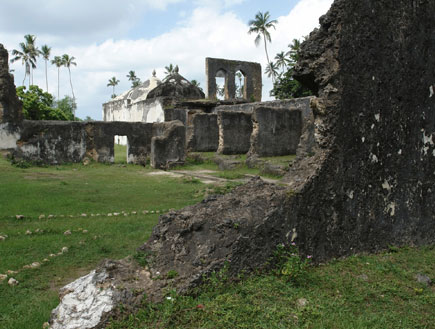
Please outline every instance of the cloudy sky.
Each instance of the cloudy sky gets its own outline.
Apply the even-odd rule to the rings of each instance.
[[[143,81],[149,78],[154,68],[159,78],[164,78],[164,67],[171,63],[180,67],[180,74],[189,80],[196,79],[203,88],[205,84],[205,57],[212,57],[259,62],[265,68],[266,60],[263,47],[256,47],[254,43],[255,35],[248,35],[248,21],[254,18],[257,12],[269,11],[272,19],[278,19],[276,30],[271,30],[272,42],[269,46],[271,57],[287,48],[292,39],[308,35],[318,24],[318,18],[329,10],[332,0],[123,0],[0,0],[0,41],[8,50],[17,49],[25,34],[32,34],[37,37],[36,43],[39,48],[45,44],[52,48],[52,56],[66,54],[75,57],[77,66],[71,68],[73,86],[78,105],[77,116],[84,118],[88,116],[101,121],[102,104],[110,99],[112,89],[106,86],[109,79],[115,75],[120,82],[115,91],[117,95],[131,86],[126,76],[131,69]],[[44,61],[40,57],[34,75],[34,83],[45,89]],[[60,97],[71,94],[67,70],[63,68],[60,73]],[[57,95],[57,68],[49,64],[48,73],[50,94]],[[20,61],[10,66],[14,71],[16,86],[22,85],[24,70]],[[270,79],[263,75],[263,99],[268,99],[268,93],[272,86]]]

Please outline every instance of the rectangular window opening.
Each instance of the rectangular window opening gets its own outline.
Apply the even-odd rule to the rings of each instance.
[[[114,163],[119,163],[123,164],[128,163],[128,140],[127,136],[115,135],[114,138]]]

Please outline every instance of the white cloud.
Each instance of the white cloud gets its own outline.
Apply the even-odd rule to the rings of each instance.
[[[127,40],[108,39],[102,43],[52,49],[54,54],[67,53],[76,57],[77,67],[72,67],[72,76],[75,92],[78,102],[78,116],[83,118],[88,115],[96,119],[101,119],[102,103],[110,99],[111,89],[106,87],[108,80],[115,75],[121,82],[116,88],[117,95],[128,88],[130,84],[125,77],[129,70],[135,70],[142,81],[150,77],[152,70],[156,69],[158,77],[163,78],[164,66],[170,63],[179,65],[181,74],[190,80],[196,79],[205,87],[205,57],[213,57],[260,62],[264,69],[266,62],[263,47],[255,47],[254,36],[247,33],[248,26],[232,12],[216,12],[214,8],[202,6],[193,11],[189,18],[180,25],[168,32],[151,39]],[[301,0],[289,14],[278,18],[279,22],[276,31],[272,31],[272,42],[269,53],[272,59],[278,51],[285,50],[293,38],[301,38],[318,25],[318,18],[327,11],[333,0]],[[61,69],[61,96],[70,93],[67,69]],[[50,92],[56,94],[57,71],[55,67],[49,67]],[[42,62],[35,74],[35,83],[45,87],[45,78]],[[263,76],[263,95],[265,99],[272,86],[270,79]],[[15,64],[17,75],[16,81],[19,85],[24,75],[20,64]]]

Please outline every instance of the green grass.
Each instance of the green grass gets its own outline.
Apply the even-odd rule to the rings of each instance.
[[[139,166],[130,165],[76,164],[48,167],[17,168],[0,158],[0,235],[9,235],[5,241],[0,241],[0,274],[12,270],[20,273],[10,275],[20,282],[16,287],[9,286],[6,280],[0,283],[0,329],[41,328],[58,302],[58,288],[86,273],[105,258],[121,258],[132,254],[149,236],[159,214],[170,208],[178,208],[200,201],[204,194],[228,192],[238,182],[229,182],[224,186],[205,186],[196,178],[173,178],[149,175],[153,170]],[[374,255],[363,255],[335,261],[323,266],[309,268],[301,284],[295,285],[284,278],[268,273],[247,277],[239,282],[230,282],[215,277],[208,285],[195,292],[194,297],[172,295],[173,299],[157,305],[147,304],[138,313],[112,324],[112,328],[358,328],[434,328],[435,292],[433,287],[426,287],[415,280],[416,273],[427,274],[433,281],[435,277],[435,251],[433,247],[396,249],[391,247],[391,252]],[[192,162],[185,167],[195,170],[203,166],[218,167],[209,160],[199,164]],[[299,298],[307,298],[308,304],[303,308],[296,306]],[[38,269],[22,269],[33,262],[41,262]],[[54,257],[48,255],[59,253],[64,246],[69,251]],[[234,177],[239,173],[235,171],[219,172]],[[25,219],[17,220],[14,215],[24,215]],[[270,159],[274,161],[287,161],[290,159]],[[120,216],[106,216],[118,212]],[[63,235],[68,229],[72,234]],[[46,216],[42,219],[37,218],[42,214]],[[56,215],[48,220],[48,215]]]
[[[52,167],[33,167],[26,169],[17,168],[2,158],[0,162],[0,235],[8,235],[7,239],[0,242],[0,274],[5,274],[9,269],[20,273],[9,275],[20,281],[18,286],[12,287],[7,284],[7,279],[0,284],[0,329],[11,329],[41,328],[43,323],[49,319],[50,311],[58,304],[58,288],[86,273],[105,258],[122,258],[133,253],[149,236],[158,218],[158,214],[172,208],[180,208],[200,201],[204,187],[203,183],[189,184],[180,179],[147,175],[153,170],[138,166],[129,165],[123,166],[92,163],[87,166],[77,164]],[[23,269],[23,267],[37,261],[43,265],[36,269]],[[58,254],[63,247],[68,247],[68,252],[55,257],[49,257],[50,254]],[[15,215],[24,215],[25,219],[17,220]],[[119,216],[107,216],[107,213],[119,213]],[[63,235],[68,229],[72,235]],[[42,214],[46,216],[42,219],[37,218]],[[32,235],[27,235],[25,231],[31,231]],[[48,219],[49,214],[56,216]],[[125,217],[122,211],[129,214]],[[143,214],[146,209],[149,213]]]
[[[117,163],[127,163],[127,146],[114,143],[114,162]]]
[[[429,275],[433,280],[435,273],[435,251],[433,247],[404,248],[395,253],[383,253],[376,255],[361,255],[342,260],[333,261],[326,265],[315,267],[310,267],[297,285],[285,278],[268,273],[248,277],[238,282],[230,282],[214,279],[206,286],[195,292],[195,297],[170,295],[171,300],[166,299],[159,305],[145,303],[140,311],[121,320],[111,322],[110,329],[131,328],[208,328],[212,329],[241,328],[319,328],[346,328],[382,328],[434,328],[435,318],[435,289],[417,282],[414,276],[418,273]],[[305,306],[300,306],[297,301],[303,298],[308,302]]]

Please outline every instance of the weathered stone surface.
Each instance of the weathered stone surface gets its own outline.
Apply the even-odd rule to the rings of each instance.
[[[217,114],[212,114],[195,112],[190,114],[189,113],[189,117],[187,129],[187,147],[189,151],[200,152],[207,152],[216,151],[218,147],[219,143],[219,130],[217,120]]]
[[[17,124],[23,119],[22,110],[22,105],[17,96],[16,93],[13,76],[9,72],[8,53],[2,44],[0,44],[0,123],[13,123]]]
[[[176,164],[183,164],[186,156],[186,127],[179,121],[170,121],[172,122],[158,123],[154,124],[154,130],[155,128],[154,136],[151,141],[151,167],[158,169],[167,169]]]
[[[174,72],[174,73],[164,79],[162,83],[148,93],[147,98],[148,99],[160,97],[171,97],[181,99],[201,99],[205,98],[204,93],[198,87],[191,84],[188,80],[181,76],[178,72]]]
[[[312,254],[315,262],[363,251],[377,251],[390,245],[431,244],[435,243],[435,146],[433,140],[435,129],[435,97],[429,92],[434,83],[435,61],[435,45],[433,41],[435,1],[375,0],[360,1],[336,0],[328,14],[322,17],[320,26],[301,47],[298,77],[317,91],[318,97],[314,105],[314,127],[315,145],[312,156],[300,159],[294,163],[287,177],[288,187],[282,187],[255,180],[224,196],[210,197],[199,204],[161,216],[150,238],[141,249],[150,254],[150,273],[166,275],[170,269],[179,274],[170,283],[181,293],[202,282],[203,276],[222,269],[227,262],[229,276],[262,267],[276,249],[278,243],[296,242],[303,255]],[[162,291],[148,287],[155,295]],[[414,82],[411,89],[408,81]]]
[[[253,129],[250,144],[249,154],[256,154],[259,156],[277,156],[295,154],[299,143],[303,125],[302,116],[300,110],[292,110],[277,108],[260,107],[255,109],[252,116],[253,124]]]
[[[252,132],[252,117],[250,113],[227,111],[219,111],[218,114],[219,140],[219,146],[217,152],[221,154],[245,154],[249,151],[250,145],[250,140]]]
[[[181,121],[185,126],[187,123],[187,109],[181,108],[165,108],[164,111],[164,120],[165,122],[177,120]]]
[[[261,65],[257,63],[231,60],[212,58],[206,58],[206,75],[207,97],[211,99],[216,99],[216,76],[219,71],[225,73],[225,83],[224,87],[225,91],[225,100],[235,99],[236,92],[235,75],[237,71],[241,71],[245,77],[244,80],[244,84],[243,99],[250,101],[253,99],[255,101],[261,101],[262,93],[262,80]]]

